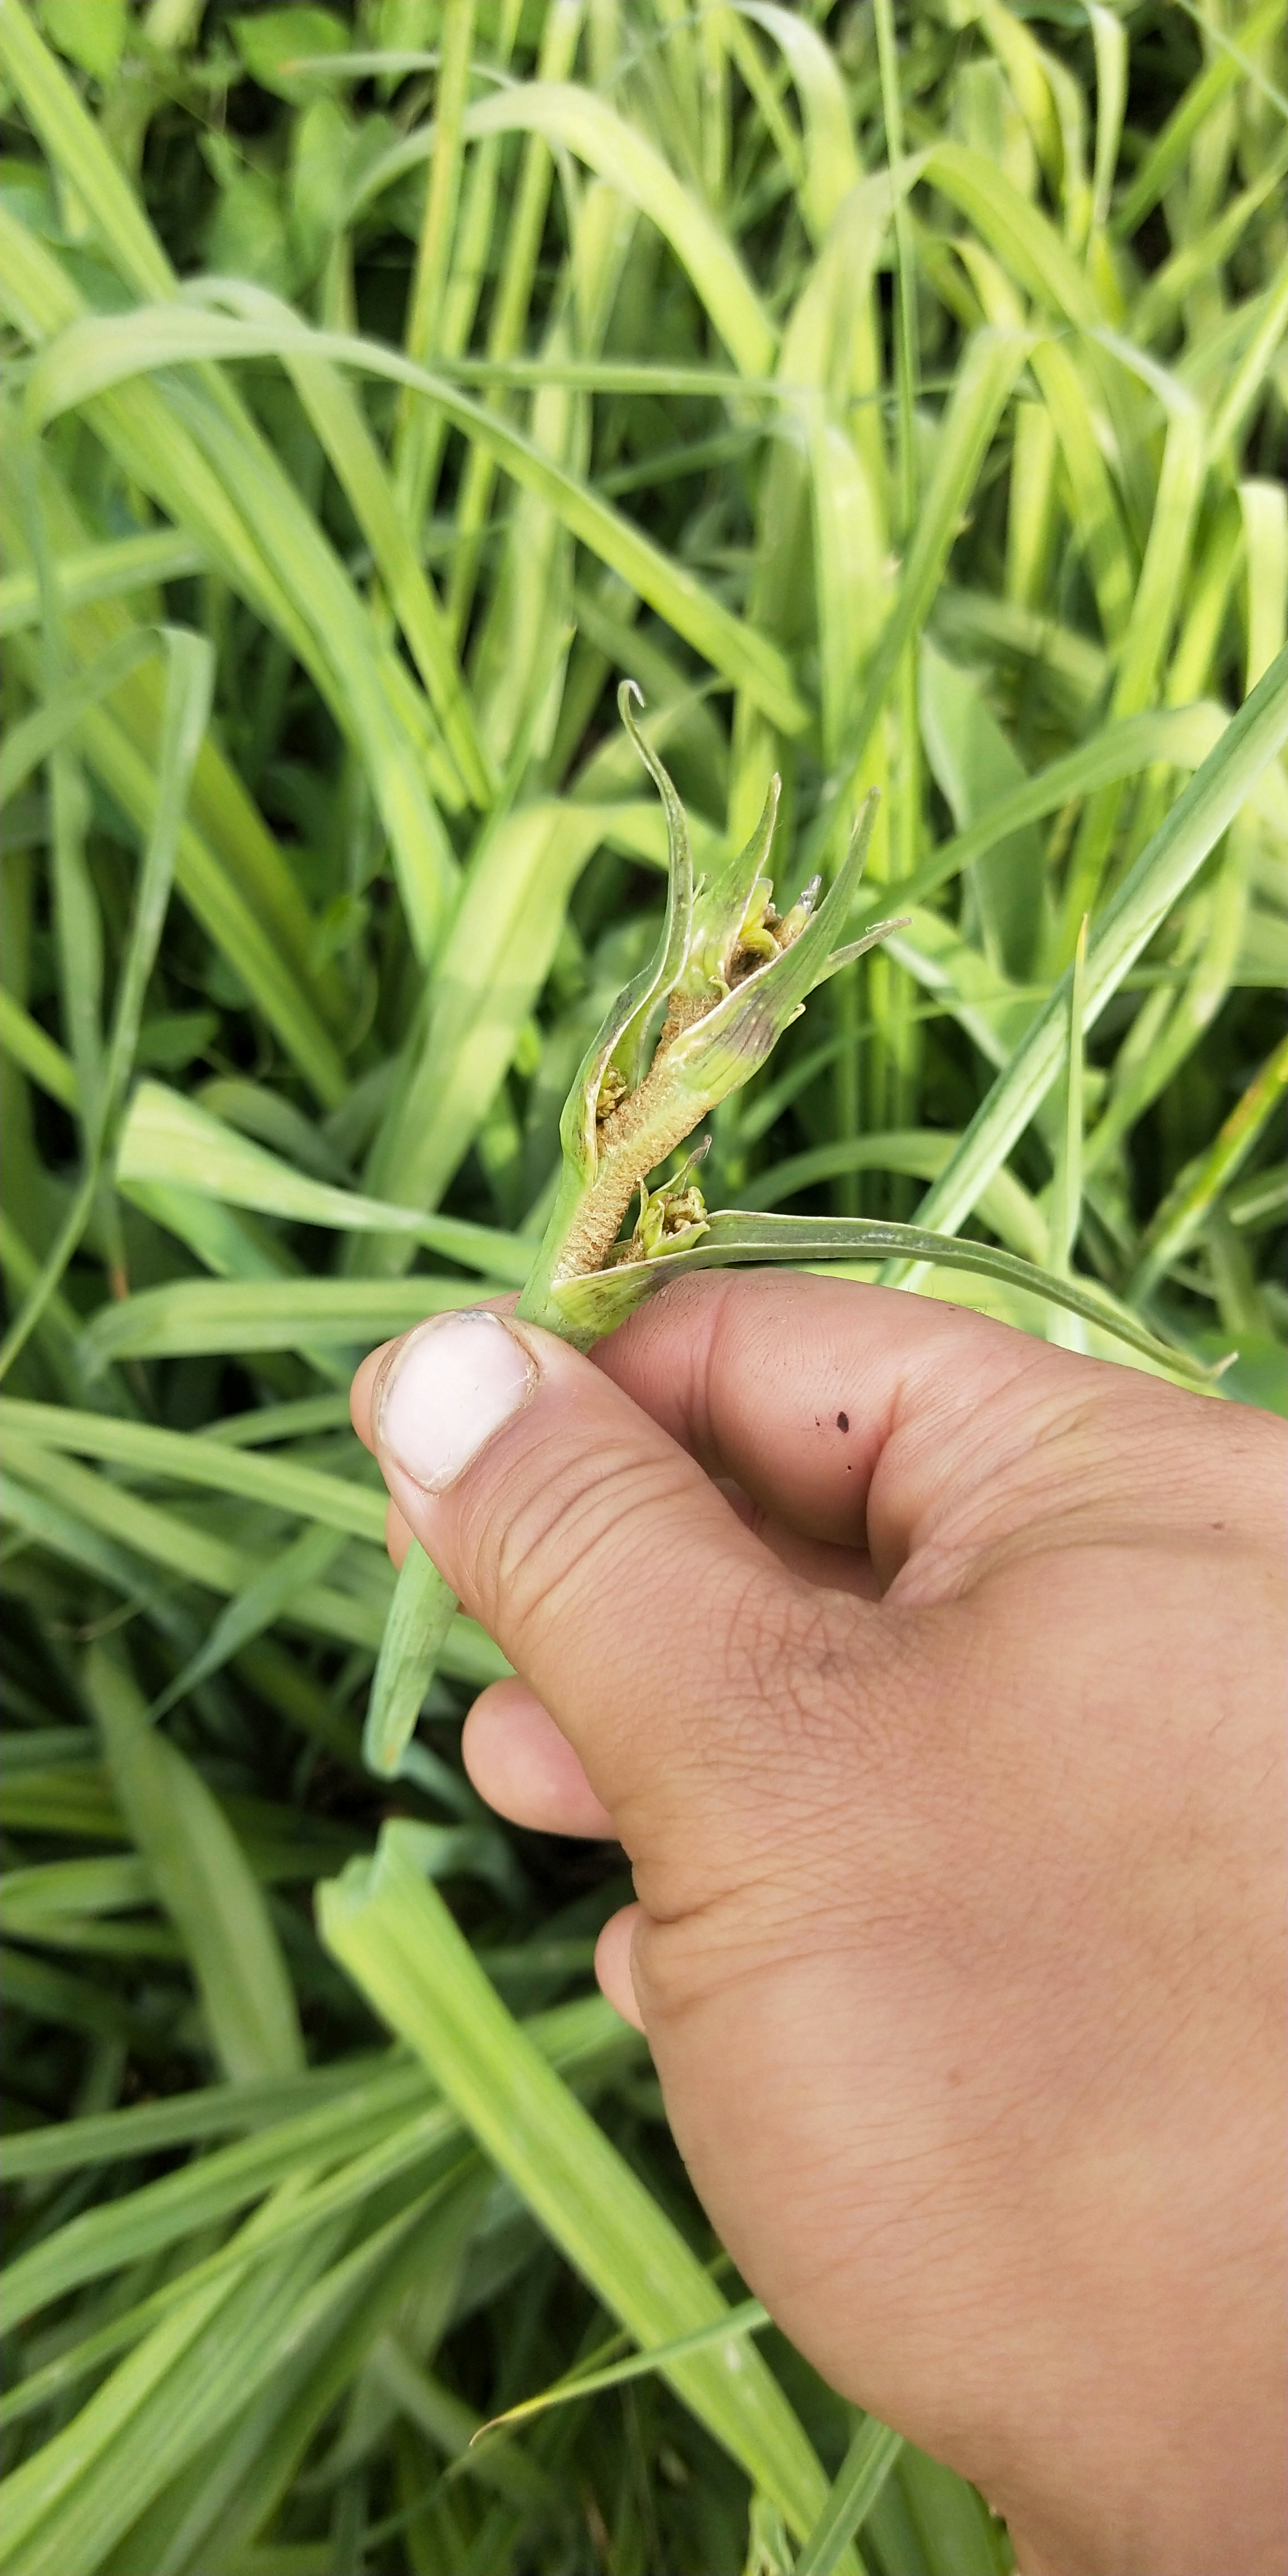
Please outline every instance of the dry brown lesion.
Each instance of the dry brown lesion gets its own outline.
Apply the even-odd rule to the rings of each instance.
[[[665,1055],[660,1045],[647,1075],[635,1091],[627,1091],[598,1127],[598,1162],[595,1178],[586,1191],[560,1253],[557,1278],[582,1275],[606,1267],[632,1199],[642,1180],[685,1140],[703,1112],[690,1096],[675,1092],[666,1077]]]
[[[680,1035],[707,1015],[724,997],[716,988],[694,995],[677,991],[670,996],[654,1056],[654,1066]]]
[[[609,1063],[601,1077],[595,1107],[596,1172],[562,1247],[555,1277],[584,1276],[625,1256],[614,1249],[631,1200],[646,1178],[686,1139],[702,1114],[701,1105],[672,1081],[668,1059],[676,1042],[729,998],[729,994],[791,946],[808,922],[817,888],[816,884],[781,918],[774,906],[768,879],[757,882],[723,969],[708,972],[700,990],[672,989],[648,1071],[633,1089],[619,1066]],[[698,1204],[667,1223],[666,1233],[677,1233],[706,1215],[698,1193],[683,1193]]]

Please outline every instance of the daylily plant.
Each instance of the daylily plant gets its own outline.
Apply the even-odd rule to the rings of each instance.
[[[668,832],[668,895],[659,945],[649,965],[623,990],[583,1061],[562,1113],[560,1190],[516,1314],[586,1350],[620,1323],[666,1279],[683,1270],[734,1264],[900,1256],[964,1269],[1042,1295],[1175,1370],[1195,1374],[1130,1315],[1110,1302],[996,1247],[883,1221],[708,1210],[694,1177],[705,1141],[673,1176],[648,1184],[707,1115],[757,1070],[818,985],[904,923],[888,919],[848,944],[842,937],[861,875],[877,799],[864,800],[845,859],[824,894],[817,878],[780,918],[768,869],[779,798],[779,779],[772,779],[760,821],[743,851],[695,885],[686,817],[672,781],[635,720],[636,683],[624,681],[617,696],[621,719],[661,794]],[[363,1750],[372,1768],[388,1777],[416,1758],[409,1741],[457,1602],[414,1542],[400,1574],[372,1690]],[[630,1232],[621,1231],[636,1198],[639,1206]]]

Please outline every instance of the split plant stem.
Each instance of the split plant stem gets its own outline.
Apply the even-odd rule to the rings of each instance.
[[[650,1190],[648,1180],[716,1107],[760,1069],[813,990],[904,922],[880,922],[855,941],[835,945],[854,904],[875,813],[876,791],[865,797],[843,862],[821,900],[818,878],[780,918],[767,872],[781,788],[776,775],[747,846],[695,884],[687,822],[672,780],[636,723],[632,702],[643,694],[627,679],[617,692],[620,719],[662,796],[668,836],[668,894],[660,940],[650,964],[624,988],[586,1054],[566,1100],[561,1123],[562,1168],[556,1201],[515,1313],[587,1351],[679,1269],[738,1263],[895,1255],[942,1262],[1029,1289],[1118,1335],[1163,1365],[1184,1366],[1139,1323],[1073,1283],[997,1249],[895,1223],[707,1211],[689,1159],[679,1173]],[[449,1586],[414,1539],[400,1571],[373,1680],[364,1735],[364,1759],[382,1777],[398,1775],[458,1604]],[[640,1209],[629,1237],[620,1232],[637,1191]]]

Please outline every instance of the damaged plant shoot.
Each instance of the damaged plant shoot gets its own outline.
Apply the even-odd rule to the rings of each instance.
[[[694,1175],[706,1146],[700,1145],[669,1178],[662,1169],[711,1112],[760,1068],[815,988],[904,923],[887,919],[848,943],[844,938],[875,816],[875,790],[863,801],[846,855],[825,891],[816,877],[780,917],[769,870],[779,797],[777,776],[746,848],[695,884],[686,817],[671,778],[637,724],[632,704],[643,692],[628,679],[617,692],[620,718],[662,797],[668,840],[668,899],[657,949],[648,965],[624,988],[581,1063],[561,1120],[562,1169],[555,1203],[516,1313],[586,1351],[620,1324],[663,1282],[684,1270],[750,1263],[878,1259],[896,1254],[967,1270],[1037,1292],[1175,1369],[1178,1359],[1141,1326],[1080,1288],[1000,1249],[894,1222],[708,1210]],[[363,1744],[370,1768],[389,1778],[407,1763],[411,1736],[458,1602],[415,1540],[400,1573],[373,1682]],[[638,1199],[631,1231],[621,1230]]]

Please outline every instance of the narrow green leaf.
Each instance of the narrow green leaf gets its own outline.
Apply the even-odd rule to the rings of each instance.
[[[371,1180],[409,1206],[435,1205],[479,1130],[550,969],[573,882],[603,837],[612,814],[600,806],[542,800],[522,807],[485,832],[468,867],[453,921],[431,973],[426,1044],[386,1122],[370,1168]]]
[[[312,997],[303,989],[285,941],[260,920],[206,833],[189,820],[180,831],[175,860],[176,883],[203,929],[227,959],[319,1099],[329,1108],[342,1099],[348,1086],[343,1061]],[[99,706],[85,717],[83,731],[86,758],[125,812],[145,832],[152,828],[156,805],[156,759],[145,756],[109,708]],[[211,784],[217,794],[223,781],[216,771]]]
[[[1282,484],[1250,477],[1239,485],[1239,500],[1246,545],[1248,589],[1248,638],[1246,687],[1252,689],[1285,643],[1288,626],[1288,494]]]
[[[150,1866],[136,1855],[49,1863],[7,1870],[0,1884],[0,1929],[39,1938],[39,1926],[62,1915],[80,1913],[99,1914],[145,1906],[154,1901],[155,1889]]]
[[[1120,719],[1142,708],[1151,694],[1170,636],[1189,561],[1192,529],[1204,478],[1203,425],[1197,406],[1169,387],[1171,409],[1150,532],[1120,650],[1110,713]],[[1121,803],[1120,784],[1102,790],[1088,803],[1070,861],[1063,902],[1062,959],[1070,955],[1082,918],[1094,907]]]
[[[1084,1025],[1090,1029],[1250,794],[1257,779],[1288,737],[1288,654],[1278,656],[1134,864],[1091,934],[1087,952]],[[918,1210],[919,1222],[946,1230],[961,1223],[977,1203],[980,1191],[1000,1168],[1046,1096],[1062,1062],[1068,1019],[1068,976],[1057,986],[973,1119],[951,1161]]]
[[[173,272],[151,225],[70,80],[41,40],[20,0],[0,0],[0,58],[35,128],[56,164],[63,160],[74,173],[78,194],[140,295],[163,296],[173,290]]]
[[[1085,1035],[1085,972],[1087,925],[1085,916],[1077,938],[1070,976],[1064,1112],[1052,1187],[1048,1260],[1053,1273],[1066,1277],[1080,1225],[1083,1182]]]
[[[1121,238],[1131,234],[1166,190],[1219,99],[1244,77],[1244,64],[1234,50],[1217,49],[1155,137],[1117,209],[1113,229]],[[1248,12],[1239,29],[1241,47],[1255,51],[1276,31],[1288,13],[1284,0],[1262,0]]]
[[[13,2326],[77,2286],[169,2247],[234,2214],[296,2176],[349,2163],[349,2180],[338,2188],[359,2200],[371,2185],[373,2169],[365,2164],[355,2183],[353,2169],[374,2150],[383,2152],[382,2182],[455,2149],[463,2125],[455,2105],[436,2100],[421,2066],[399,2058],[342,2091],[276,2121],[261,2133],[220,2148],[107,2204],[85,2211],[10,2263],[5,2314]],[[535,2017],[524,2029],[528,2041],[554,2068],[571,2077],[639,2056],[641,2044],[598,1995]],[[193,2285],[180,2278],[147,2300],[149,2319],[186,2297]],[[207,2260],[207,2278],[221,2279],[247,2255],[244,2241]],[[273,2212],[272,2225],[283,2237],[294,2219],[288,2204]]]
[[[38,362],[27,391],[33,419],[42,421],[140,373],[196,359],[295,354],[357,367],[424,394],[524,487],[546,501],[565,526],[787,731],[798,731],[807,716],[777,649],[723,606],[687,569],[662,554],[637,528],[500,418],[476,404],[446,380],[371,341],[296,325],[250,323],[174,302],[109,320],[75,321]]]
[[[1259,1069],[1206,1152],[1183,1171],[1154,1218],[1128,1289],[1134,1302],[1144,1302],[1173,1262],[1179,1259],[1226,1186],[1232,1181],[1288,1088],[1288,1041],[1286,1037]]]
[[[0,2560],[6,2576],[65,2576],[68,2567],[101,2565],[103,2548],[119,2542],[157,2491],[210,2434],[216,2434],[308,2335],[320,2304],[382,2251],[379,2234],[327,2270],[340,2248],[342,2229],[335,2224],[316,2228],[308,2239],[257,2270],[251,2279],[223,2278],[194,2293],[176,2314],[164,2320],[93,2396],[77,2418],[4,2483],[11,2493]],[[390,2232],[405,2233],[414,2213],[407,2211],[385,2222]]]
[[[166,694],[151,827],[142,857],[127,948],[121,966],[103,1076],[99,1123],[101,1133],[115,1108],[134,1065],[147,985],[155,962],[175,868],[178,843],[197,760],[209,718],[215,675],[215,658],[207,638],[179,629],[162,629],[166,661]]]
[[[75,733],[86,710],[113,691],[142,658],[157,651],[160,639],[155,629],[142,628],[118,640],[93,665],[51,689],[38,708],[9,729],[0,752],[0,797],[7,805],[34,770],[63,742]]]
[[[79,1352],[89,1379],[115,1360],[296,1349],[328,1343],[365,1348],[403,1332],[427,1316],[477,1303],[480,1292],[477,1282],[419,1275],[408,1279],[174,1280],[102,1306],[83,1334]]]
[[[842,2552],[866,2519],[903,2447],[902,2437],[868,2415],[858,2425],[819,2518],[794,2561],[794,2576],[832,2576]]]
[[[1113,180],[1118,158],[1128,85],[1128,45],[1125,26],[1107,6],[1088,6],[1096,65],[1096,131],[1092,215],[1093,224],[1102,229],[1108,221]]]
[[[314,1525],[266,1565],[230,1602],[214,1623],[205,1642],[162,1693],[150,1714],[154,1721],[228,1662],[237,1652],[275,1622],[304,1588],[322,1578],[343,1543],[341,1533]],[[228,2068],[234,2080],[249,2071]]]
[[[410,2279],[427,2284],[445,2267],[444,2255],[477,2209],[481,2179],[470,2156],[431,2192],[418,2195],[406,2212],[367,2236],[365,2243],[330,2268],[300,2318],[300,2332],[282,2339],[276,2364],[262,2375],[252,2402],[237,2401],[229,2421],[189,2454],[184,2469],[159,2494],[152,2509],[134,2525],[112,2576],[150,2576],[159,2563],[175,2569],[175,2576],[205,2576],[213,2564],[235,2576],[266,2576],[246,2543],[268,2523],[321,2426],[384,2340]],[[365,2539],[361,2521],[356,2535],[342,2527],[326,2551],[326,2568],[352,2567]],[[286,2567],[270,2567],[269,2576],[312,2576],[297,2564],[298,2543],[289,2550]]]
[[[549,2409],[650,2374],[674,2360],[717,2344],[725,2344],[740,2335],[757,2333],[772,2322],[761,2302],[749,2298],[727,2311],[726,2316],[668,2344],[595,2369],[580,2370],[534,2396],[518,2402],[480,2428],[480,2435],[489,2435],[500,2428],[515,2425]]]
[[[1002,2533],[994,2531],[980,2497],[960,2476],[909,2443],[900,2454],[896,2471],[932,2569],[952,2569],[956,2576],[998,2576],[1008,2557]]]
[[[187,576],[205,569],[203,551],[181,532],[159,528],[133,536],[89,544],[56,556],[51,568],[63,612]],[[37,582],[33,573],[17,569],[0,578],[0,636],[18,632],[38,622],[40,612]]]
[[[1225,388],[1208,433],[1208,450],[1213,458],[1223,458],[1234,445],[1260,396],[1280,345],[1288,330],[1288,277],[1282,273],[1263,298],[1259,320],[1241,360]]]
[[[512,2021],[418,1864],[415,1827],[386,1825],[374,1861],[318,1889],[322,1937],[387,2021],[411,2042],[491,2156],[602,2300],[645,2348],[719,2321],[720,2294],[655,2201]],[[742,2344],[736,2379],[716,2354],[699,2353],[667,2365],[666,2375],[684,2400],[801,2532],[813,2523],[826,2492],[818,2462],[774,2380],[753,2350]]]
[[[244,2085],[220,2084],[196,2089],[170,2099],[48,2124],[5,2141],[6,2172],[11,2180],[60,2173],[246,2131],[259,2131],[315,2102],[331,2098],[376,2073],[388,2061],[371,2054],[364,2058],[338,2059],[303,2076],[254,2080]],[[146,1865],[131,1857],[110,1864],[128,1873],[146,1873]]]
[[[115,1786],[163,1902],[183,1940],[200,1992],[214,2047],[232,2081],[297,2073],[305,2061],[291,1983],[266,1906],[235,1835],[201,1776],[170,1741],[152,1730],[145,1705],[119,1656],[93,1647],[85,1665],[86,1687],[104,1736]]]
[[[993,160],[955,140],[937,137],[927,151],[926,177],[952,201],[991,246],[1005,269],[1043,309],[1059,309],[1069,321],[1093,329],[1103,319],[1090,281],[1051,223]]]
[[[723,1211],[712,1214],[700,1241],[685,1250],[666,1252],[566,1281],[554,1292],[570,1329],[595,1338],[613,1328],[669,1277],[688,1271],[751,1262],[781,1261],[799,1265],[827,1260],[880,1261],[895,1258],[960,1269],[1045,1300],[1081,1318],[1171,1373],[1201,1384],[1210,1383],[1210,1372],[1186,1353],[1162,1342],[1106,1293],[1061,1277],[1002,1249],[892,1221],[843,1218],[819,1218]]]
[[[744,0],[739,13],[763,27],[780,47],[798,92],[806,121],[800,192],[801,210],[817,241],[822,239],[848,192],[861,181],[862,173],[851,130],[850,111],[844,84],[833,50],[806,20],[771,0]]]
[[[27,1012],[6,987],[0,985],[0,1050],[18,1064],[25,1073],[63,1107],[73,1111],[77,1104],[76,1073],[67,1054],[37,1021]]]
[[[37,1325],[74,1250],[93,1205],[108,1128],[137,1047],[145,989],[154,963],[173,877],[177,844],[196,760],[209,715],[215,660],[206,639],[168,628],[163,631],[167,672],[166,702],[152,826],[142,858],[131,925],[119,976],[111,1031],[93,1092],[89,1092],[85,1061],[78,1070],[77,1089],[84,1143],[82,1181],[40,1272],[0,1346],[0,1379]]]
[[[531,1265],[532,1248],[514,1237],[453,1218],[430,1215],[335,1188],[296,1171],[189,1100],[159,1084],[145,1080],[135,1092],[117,1150],[116,1175],[120,1185],[173,1183],[243,1207],[309,1224],[348,1231],[403,1234],[506,1285],[521,1285]]]
[[[966,828],[947,841],[899,888],[906,909],[923,903],[938,889],[1035,821],[1115,780],[1134,777],[1155,760],[1180,768],[1197,769],[1219,741],[1229,719],[1224,710],[1209,701],[1197,706],[1141,713],[1099,729],[1090,740],[987,805]],[[875,907],[883,892],[875,887],[860,891],[859,907]]]
[[[518,129],[540,134],[548,143],[573,151],[611,185],[627,193],[671,243],[731,355],[746,374],[760,377],[772,370],[774,333],[750,279],[723,229],[713,220],[699,198],[684,187],[643,134],[605,100],[576,85],[540,82],[511,87],[469,109],[464,126],[472,137]]]
[[[380,1777],[396,1777],[458,1606],[455,1595],[414,1538],[404,1559],[383,1633],[378,1662],[372,1683],[363,1741],[363,1755],[368,1767]]]
[[[81,1576],[103,1580],[128,1600],[144,1604],[155,1625],[183,1652],[190,1642],[190,1626],[185,1613],[167,1599],[165,1588],[149,1578],[147,1562],[116,1541],[126,1536],[118,1520],[113,1523],[114,1534],[107,1534],[35,1484],[23,1480],[14,1459],[0,1488],[0,1517],[75,1567]]]
[[[974,825],[1008,799],[1022,797],[1027,783],[1022,763],[971,674],[949,661],[924,638],[920,654],[919,699],[924,746],[936,780],[950,807],[960,842]],[[1045,883],[1041,844],[1033,826],[1023,826],[999,837],[972,863],[970,881],[977,899],[984,951],[1002,971],[1022,980],[1033,966],[1041,944],[1045,918]],[[906,908],[909,896],[901,880],[900,897]]]
[[[261,1570],[256,1554],[199,1528],[181,1511],[147,1502],[121,1485],[78,1465],[15,1425],[11,1414],[5,1425],[12,1471],[0,1490],[0,1514],[82,1571],[89,1569],[146,1607],[154,1623],[186,1654],[192,1646],[191,1622],[146,1575],[151,1562],[216,1595],[242,1594]],[[394,1581],[382,1548],[383,1508],[379,1497],[321,1476],[303,1490],[289,1473],[287,1483],[258,1489],[254,1498],[368,1539],[371,1553],[366,1565],[350,1557],[347,1571],[363,1585],[360,1593],[309,1582],[296,1591],[280,1615],[293,1627],[367,1650],[377,1650]],[[443,1670],[478,1686],[507,1675],[510,1667],[478,1625],[462,1616],[454,1622],[440,1653]],[[172,1447],[151,1457],[158,1472],[242,1492],[244,1482],[221,1473],[209,1456],[213,1449],[236,1455],[234,1445],[161,1432],[155,1435]],[[36,1406],[32,1410],[54,1424],[57,1439],[64,1419],[60,1408]],[[93,1440],[73,1430],[68,1445],[93,1448]],[[104,1421],[104,1416],[81,1416],[81,1423]]]
[[[69,1450],[135,1468],[141,1473],[209,1487],[319,1521],[338,1530],[383,1544],[384,1497],[375,1491],[285,1459],[257,1457],[203,1437],[50,1404],[0,1399],[0,1425],[35,1449]],[[185,1533],[196,1544],[198,1532],[186,1524]],[[203,1537],[202,1546],[213,1547],[216,1543]]]
[[[288,358],[287,365],[306,409],[369,544],[389,601],[400,622],[464,786],[476,804],[487,804],[495,786],[446,619],[410,545],[392,482],[350,387],[332,366],[320,359]],[[229,285],[224,292],[251,321],[260,316],[291,331],[297,321],[290,308],[258,287]],[[424,418],[424,407],[416,405],[415,416]]]
[[[932,1180],[943,1170],[959,1138],[952,1131],[917,1129],[848,1138],[810,1148],[784,1162],[758,1171],[742,1192],[747,1210],[778,1210],[782,1201],[841,1172],[884,1171],[904,1173],[921,1180]],[[1048,1259],[1049,1233],[1040,1207],[1009,1169],[1001,1170],[980,1199],[979,1214],[1013,1254],[1040,1265]]]
[[[935,471],[925,494],[892,608],[869,667],[864,698],[854,724],[843,777],[832,785],[808,840],[811,860],[822,854],[842,822],[848,832],[863,762],[902,653],[921,627],[948,556],[962,510],[977,479],[1000,416],[1030,351],[1025,335],[988,332],[978,334],[960,367],[938,442]]]
[[[34,1957],[22,1949],[4,1944],[2,1969],[8,2009],[24,2012],[37,2021],[80,2032],[94,2040],[117,2039],[138,2050],[145,2057],[156,2050],[160,2034],[107,1987]]]

